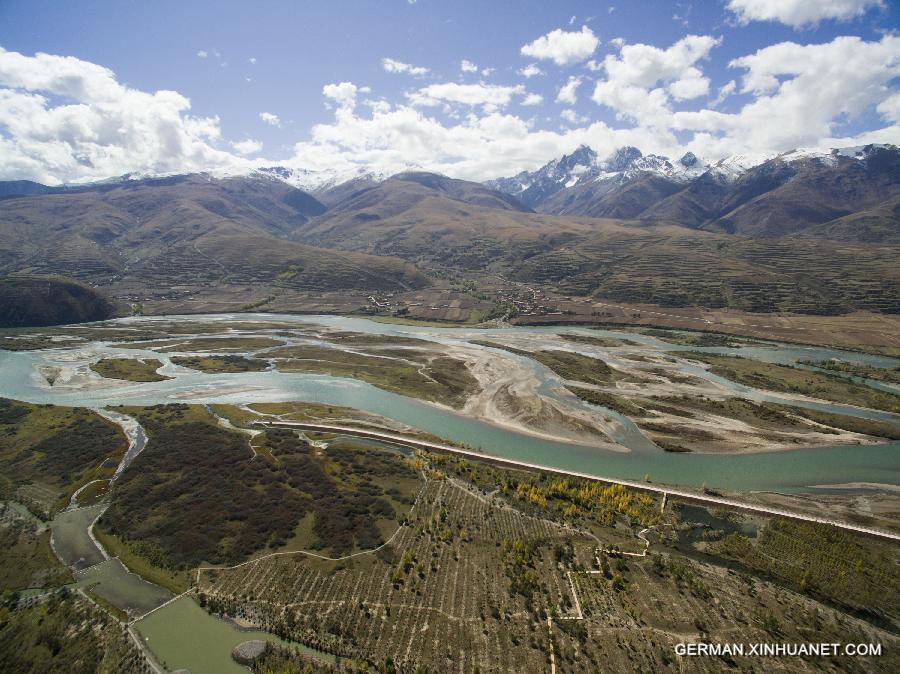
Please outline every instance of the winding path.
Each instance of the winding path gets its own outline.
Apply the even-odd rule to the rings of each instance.
[[[451,453],[489,462],[592,480],[623,485],[632,488],[661,494],[665,497],[671,495],[691,500],[810,522],[828,525],[881,538],[900,541],[900,534],[880,529],[856,525],[836,520],[793,512],[778,508],[745,502],[730,498],[693,492],[689,490],[565,470],[487,454],[450,445],[422,440],[396,433],[390,433],[345,426],[300,422],[278,421],[258,421],[254,425],[293,428],[315,432],[338,433],[385,441],[418,449]]]

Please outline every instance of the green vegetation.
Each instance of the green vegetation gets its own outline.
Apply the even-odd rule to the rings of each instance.
[[[603,337],[590,335],[564,333],[560,335],[564,340],[572,342],[579,343],[602,347],[618,347],[636,343],[630,340],[607,337]]]
[[[744,385],[772,391],[796,393],[842,403],[900,413],[900,395],[879,390],[849,381],[841,377],[778,364],[768,363],[736,357],[709,354],[691,353],[685,356],[711,365],[710,372]]]
[[[791,416],[788,411],[780,406],[764,403],[759,403],[742,398],[734,397],[721,400],[716,400],[700,395],[682,395],[680,396],[666,396],[654,399],[662,401],[663,405],[657,405],[652,408],[662,412],[667,406],[670,413],[674,413],[674,408],[681,408],[690,411],[698,411],[742,421],[751,425],[771,430],[788,431],[810,431],[809,425]],[[799,408],[790,408],[791,411]]]
[[[398,454],[370,449],[354,451],[337,448],[319,452],[290,430],[270,429],[257,443],[267,451],[253,452],[245,435],[217,427],[214,418],[200,406],[172,405],[130,409],[148,433],[148,445],[118,482],[110,507],[100,522],[103,529],[119,538],[133,553],[159,569],[185,569],[204,561],[218,564],[238,562],[259,551],[279,548],[291,541],[304,514],[313,512],[312,540],[301,541],[307,546],[342,553],[357,548],[373,548],[383,541],[377,522],[396,518],[395,501],[388,493],[392,482],[415,479],[415,474]]]
[[[28,588],[51,587],[70,582],[72,577],[70,571],[59,562],[50,547],[50,532],[45,529],[39,529],[36,524],[22,517],[17,517],[6,504],[0,503],[0,590],[15,591]]]
[[[125,627],[108,617],[104,612],[76,594],[62,588],[45,601],[11,610],[6,607],[0,608],[0,670],[7,672],[64,672],[74,674],[93,674],[101,672],[114,672],[122,674],[137,674],[144,671],[145,663],[144,658],[128,635]]]
[[[171,338],[146,342],[119,344],[123,348],[136,348],[143,349],[152,348],[162,352],[205,352],[220,353],[252,351],[280,346],[285,343],[280,340],[262,336],[260,337],[190,337],[186,339]]]
[[[157,373],[162,364],[158,359],[103,358],[90,366],[92,370],[103,377],[138,382],[152,382],[165,380],[171,378]]]
[[[798,361],[799,363],[831,371],[858,377],[881,381],[889,383],[900,383],[900,366],[892,368],[880,368],[859,363],[849,362],[836,359],[830,359],[821,361],[805,360]]]
[[[861,537],[834,527],[773,517],[762,531],[757,544],[736,532],[728,535],[713,547],[715,554],[739,562],[748,568],[780,580],[809,594],[838,604],[875,620],[892,623],[895,630],[900,624],[900,577],[897,573],[898,551],[894,544]]]
[[[127,544],[119,537],[106,531],[101,527],[94,527],[94,535],[106,551],[112,557],[117,557],[130,571],[144,579],[167,589],[176,594],[184,592],[189,587],[189,574],[184,571],[167,568],[167,558],[158,544],[151,540],[130,540]]]
[[[269,352],[267,356],[284,359],[277,362],[277,369],[288,372],[312,372],[359,379],[386,390],[408,396],[439,402],[456,407],[462,407],[471,392],[477,388],[477,380],[471,375],[463,362],[454,358],[420,350],[404,350],[401,355],[388,358],[351,352],[336,348],[303,345],[286,347]]]
[[[208,373],[232,373],[264,371],[270,364],[265,360],[235,355],[224,355],[222,356],[176,356],[171,359],[174,364]]]
[[[647,329],[640,331],[644,334],[655,337],[661,340],[668,342],[686,346],[709,347],[740,347],[742,344],[733,336],[717,333],[705,333],[677,332],[668,330],[656,329]]]
[[[599,385],[608,384],[624,377],[623,375],[600,359],[572,352],[555,350],[545,350],[530,352],[493,342],[473,340],[472,343],[503,350],[538,361],[561,377],[567,380]]]
[[[43,326],[78,323],[103,320],[113,317],[116,313],[114,304],[99,291],[72,279],[53,276],[47,277],[12,276],[0,279],[0,327],[16,327]]]
[[[80,486],[94,479],[111,477],[118,462],[127,447],[127,440],[119,427],[87,409],[37,405],[0,398],[0,496],[24,502],[38,514],[47,517],[57,508],[67,503],[69,496]]]
[[[787,413],[805,418],[828,427],[837,428],[857,433],[894,440],[900,440],[900,428],[897,424],[887,421],[880,421],[821,411],[770,403],[763,403],[766,408],[775,409],[782,413]]]
[[[603,391],[573,386],[567,386],[566,388],[584,401],[610,409],[630,417],[638,417],[645,416],[646,412],[642,408],[625,397]]]

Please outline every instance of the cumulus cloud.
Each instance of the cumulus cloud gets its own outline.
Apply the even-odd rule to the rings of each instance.
[[[552,31],[521,47],[520,51],[522,55],[538,59],[552,60],[556,65],[563,66],[586,60],[593,54],[600,42],[588,26],[582,26],[581,31],[568,32],[558,29]]]
[[[573,105],[577,102],[577,90],[582,82],[582,78],[575,76],[570,76],[568,80],[560,89],[556,98],[556,103],[565,103]]]
[[[175,91],[142,92],[120,84],[109,69],[80,59],[39,53],[29,56],[0,48],[0,173],[4,179],[27,178],[50,184],[105,178],[135,171],[161,173],[194,171],[226,166],[234,163],[235,156],[214,147],[221,134],[219,118],[190,115],[190,100]]]
[[[828,43],[805,45],[789,42],[775,44],[731,61],[730,67],[744,70],[739,91],[754,97],[738,111],[730,114],[711,110],[675,112],[672,123],[675,129],[694,131],[696,148],[709,154],[756,151],[760,150],[787,150],[795,147],[852,144],[852,139],[835,139],[834,134],[840,120],[857,119],[874,105],[884,119],[892,120],[895,92],[890,85],[900,74],[900,36],[886,35],[881,40],[866,42],[858,37],[840,36]],[[892,142],[900,142],[900,128],[895,124],[880,131],[878,138],[893,138]],[[860,142],[889,142],[884,140],[865,141],[861,135]]]
[[[203,50],[199,50],[197,53],[197,56],[202,59],[206,59],[209,55],[207,51]]]
[[[477,84],[462,84],[451,82],[430,85],[408,93],[407,97],[413,106],[435,106],[443,102],[461,104],[469,106],[488,106],[492,109],[502,108],[508,105],[514,95],[524,93],[523,85],[509,86],[487,84],[482,82]]]
[[[535,106],[541,104],[543,101],[543,97],[536,93],[528,93],[520,103],[524,106]]]
[[[281,122],[280,118],[276,114],[268,112],[260,112],[258,116],[264,122],[272,126],[279,127],[281,126]]]
[[[665,50],[651,45],[619,43],[619,55],[607,55],[602,63],[607,79],[597,82],[593,96],[594,102],[613,108],[620,119],[628,119],[648,126],[665,126],[672,111],[671,102],[689,100],[707,94],[709,89],[709,81],[696,64],[707,57],[712,49],[721,41],[710,36],[688,35]]]
[[[324,85],[322,92],[325,98],[336,103],[339,109],[354,109],[356,102],[357,93],[367,93],[371,90],[367,87],[358,87],[354,84],[350,82],[335,83]]]
[[[532,63],[516,71],[527,79],[529,79],[532,77],[544,74],[542,70],[536,64]]]
[[[425,67],[417,66],[389,58],[382,58],[382,67],[386,72],[393,73],[407,74],[415,76],[420,76],[430,73],[429,69]]]
[[[570,109],[565,109],[560,112],[560,117],[571,124],[579,124],[588,121],[587,118],[579,115],[574,110]]]
[[[469,73],[478,72],[479,68],[476,64],[468,60],[463,59],[460,64],[460,69],[462,72]]]
[[[737,18],[740,23],[746,24],[752,21],[774,21],[788,25],[796,29],[817,24],[823,20],[832,19],[840,21],[846,21],[862,15],[871,7],[883,6],[883,0],[729,0],[727,7]]]
[[[246,139],[246,140],[230,143],[234,150],[241,155],[251,155],[257,153],[262,150],[263,144],[259,141],[251,139]]]

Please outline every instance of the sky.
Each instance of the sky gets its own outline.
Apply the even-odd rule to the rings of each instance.
[[[388,174],[413,167],[477,181],[532,170],[586,143],[604,157],[623,145],[676,158],[689,151],[710,161],[733,155],[755,157],[805,147],[825,148],[872,143],[900,143],[900,2],[889,0],[706,0],[702,1],[624,0],[583,2],[432,0],[249,2],[190,0],[60,2],[45,0],[0,0],[0,180],[33,180],[47,184],[100,180],[131,173],[239,172],[273,164],[342,177],[369,170]]]

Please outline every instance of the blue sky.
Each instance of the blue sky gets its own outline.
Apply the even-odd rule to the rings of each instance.
[[[699,2],[494,2],[384,0],[380,2],[58,2],[3,0],[0,4],[0,178],[27,178],[49,182],[91,180],[129,172],[172,172],[209,169],[231,170],[270,162],[331,172],[370,168],[389,172],[410,164],[478,180],[533,168],[583,142],[605,154],[626,143],[666,155],[691,150],[712,160],[731,154],[764,154],[804,146],[850,142],[899,142],[900,6],[876,0],[730,0]]]

